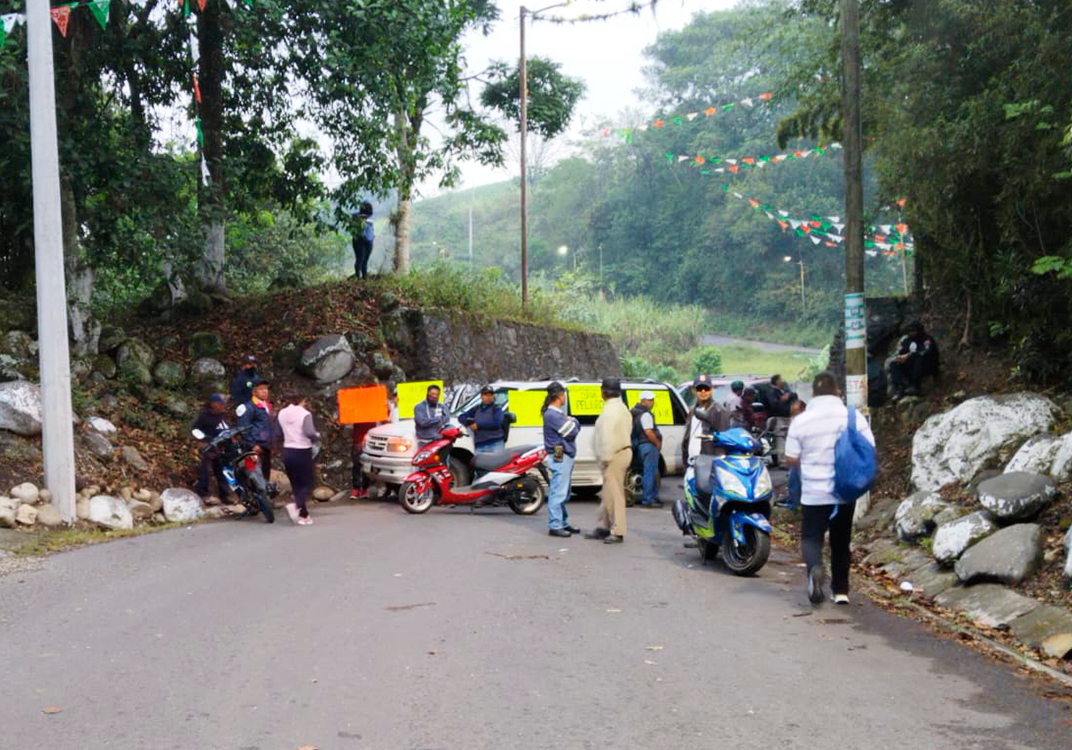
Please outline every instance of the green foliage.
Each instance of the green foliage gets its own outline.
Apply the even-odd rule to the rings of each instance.
[[[534,57],[527,60],[527,127],[546,138],[553,138],[565,130],[572,116],[574,106],[586,89],[582,81],[563,75],[560,71],[561,65],[543,57]],[[520,75],[518,64],[511,67],[502,62],[495,62],[489,70],[490,81],[481,94],[481,101],[484,106],[499,110],[512,122],[519,122],[520,108]]]
[[[701,348],[693,360],[693,371],[697,373],[702,373],[712,375],[717,375],[722,373],[722,357],[717,347],[710,346]]]
[[[828,343],[818,355],[808,360],[807,366],[799,372],[796,379],[799,381],[811,381],[819,373],[827,369],[830,357],[830,346]]]
[[[669,365],[652,363],[642,358],[625,356],[619,358],[625,378],[643,381],[649,379],[661,382],[667,382],[676,385],[682,378],[679,372]]]

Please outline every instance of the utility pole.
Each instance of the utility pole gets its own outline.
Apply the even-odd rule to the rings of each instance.
[[[520,152],[520,220],[521,242],[521,279],[522,309],[527,305],[527,168],[526,142],[527,120],[527,70],[525,44],[525,18],[527,11],[527,7],[521,6],[520,11],[520,50],[519,73],[520,95],[519,122]]]
[[[40,384],[43,419],[43,462],[45,486],[52,494],[52,501],[66,523],[75,521],[75,477],[65,281],[60,200],[59,169],[50,10],[49,0],[29,0],[26,7],[27,25],[35,266],[39,345]]]
[[[800,268],[801,293],[802,307],[802,315],[806,315],[805,279],[803,258],[798,261]]]
[[[864,299],[863,208],[862,183],[862,132],[860,107],[859,0],[841,0],[841,50],[843,62],[841,107],[843,128],[846,235],[845,244],[846,260],[845,330],[846,400],[848,405],[865,410],[867,398],[866,365],[866,319]]]

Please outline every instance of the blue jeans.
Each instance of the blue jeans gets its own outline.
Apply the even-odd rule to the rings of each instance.
[[[549,493],[547,502],[548,514],[548,527],[552,530],[565,528],[568,524],[568,514],[565,505],[570,495],[572,468],[574,463],[574,458],[567,455],[563,456],[562,461],[558,462],[554,461],[553,455],[548,455],[544,462],[551,475]]]
[[[490,442],[475,446],[475,451],[478,453],[492,453],[504,450],[505,446],[504,442],[502,439]]]
[[[638,446],[643,468],[642,485],[642,504],[646,506],[651,505],[658,499],[657,482],[660,451],[651,442],[645,442]]]

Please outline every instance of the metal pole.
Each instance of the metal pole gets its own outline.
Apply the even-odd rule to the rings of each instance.
[[[52,494],[52,501],[64,521],[70,523],[75,520],[75,477],[65,283],[51,27],[49,0],[30,0],[26,6],[27,25],[35,260],[36,300],[38,319],[40,382],[43,422],[42,446],[45,486]]]
[[[843,126],[846,232],[845,248],[846,258],[845,337],[846,383],[846,402],[863,410],[866,406],[866,318],[864,302],[863,205],[862,188],[862,135],[860,109],[859,0],[841,0],[841,50],[843,61],[842,94],[841,102]]]
[[[473,220],[472,205],[469,206],[469,231],[468,246],[469,262],[471,267],[473,260]]]
[[[801,291],[802,305],[802,314],[806,315],[805,281],[804,266],[802,258],[799,262],[800,268]]]
[[[903,287],[905,296],[907,297],[909,293],[908,289],[907,274],[906,251],[902,250],[902,256],[901,260],[903,281]]]
[[[527,71],[525,45],[525,16],[528,11],[523,5],[520,9],[520,52],[519,71],[520,93],[519,127],[520,145],[520,220],[521,242],[521,277],[522,303],[523,309],[527,303],[527,189],[526,160],[527,98]]]

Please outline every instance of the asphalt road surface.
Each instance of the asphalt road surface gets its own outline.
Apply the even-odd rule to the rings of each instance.
[[[792,352],[814,356],[822,350],[813,348],[747,339],[733,337],[715,334],[705,334],[701,340],[702,344],[712,346],[721,346],[738,344],[752,346],[768,352]]]
[[[524,519],[505,511],[434,510],[421,517],[408,516],[391,503],[315,507],[313,527],[223,520],[54,555],[39,570],[0,577],[0,748],[203,750],[388,749],[409,750],[772,748],[939,750],[947,748],[1068,748],[1072,742],[1069,705],[1044,697],[1046,685],[871,605],[858,595],[849,607],[814,609],[806,600],[795,557],[779,550],[757,578],[735,578],[719,564],[702,566],[695,549],[685,549],[668,510],[630,510],[627,542],[619,546],[546,536],[546,514]],[[573,501],[571,521],[590,528],[597,504]],[[663,484],[667,496],[676,491],[676,479]]]

